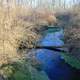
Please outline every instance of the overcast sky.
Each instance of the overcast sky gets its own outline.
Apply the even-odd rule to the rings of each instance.
[[[63,6],[64,5],[64,1],[65,2],[65,6],[69,6],[68,7],[79,1],[80,0],[55,0],[55,2],[56,6],[60,6],[59,4],[59,2],[63,5],[60,5]],[[39,2],[40,1],[43,3],[41,4],[45,4],[45,3],[49,5],[49,3],[50,5],[52,0],[36,0],[32,0],[33,2],[33,6],[35,1],[37,5]],[[52,1],[54,2],[54,0]],[[53,4],[54,4],[55,3],[53,3]],[[29,1],[30,1],[30,0],[29,0]]]
[[[52,0],[16,0],[16,2],[18,2],[20,4],[24,4],[25,6],[28,5],[32,4],[32,6],[37,6],[37,5],[41,6],[39,5],[43,6],[41,5],[46,6],[44,5],[49,6],[52,4],[53,6],[54,2],[55,1],[55,5],[58,7],[63,7],[64,5],[64,1],[65,3],[65,7],[68,6],[68,7],[79,1],[80,1],[80,0],[58,0],[53,0],[53,3]],[[39,4],[40,1],[41,4]],[[59,3],[60,1],[61,5]],[[3,0],[5,1],[7,0]],[[13,1],[15,0],[12,0]],[[26,5],[26,3],[27,3],[27,4]],[[11,1],[11,0],[10,0],[10,1]]]

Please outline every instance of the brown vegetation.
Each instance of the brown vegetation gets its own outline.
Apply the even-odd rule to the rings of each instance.
[[[80,6],[75,6],[73,9],[68,12],[69,17],[70,15],[69,22],[66,26],[65,24],[65,29],[64,33],[65,41],[64,39],[65,43],[69,49],[70,53],[74,56],[80,60]]]
[[[39,32],[38,35],[36,29],[41,30],[39,29],[43,26],[40,25],[48,25],[56,21],[56,19],[53,14],[49,13],[50,12],[46,13],[46,11],[39,11],[39,9],[37,10],[35,10],[29,7],[27,8],[18,7],[12,8],[8,8],[8,9],[0,7],[0,65],[10,63],[8,62],[12,62],[22,58],[23,55],[24,57],[23,53],[26,52],[27,47],[29,47],[33,46],[33,45],[39,38],[40,36]]]

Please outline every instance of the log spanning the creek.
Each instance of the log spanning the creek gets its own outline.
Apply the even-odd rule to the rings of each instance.
[[[69,51],[65,50],[64,49],[65,46],[42,46],[36,45],[36,46],[28,48],[29,49],[46,49],[58,52],[67,52]]]

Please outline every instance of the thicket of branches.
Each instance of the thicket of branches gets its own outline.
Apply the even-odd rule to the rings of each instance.
[[[62,12],[57,13],[56,15],[58,19],[58,26],[62,27],[63,29],[64,27],[64,44],[69,50],[70,54],[74,56],[75,57],[80,60],[80,5],[74,5],[73,8]]]

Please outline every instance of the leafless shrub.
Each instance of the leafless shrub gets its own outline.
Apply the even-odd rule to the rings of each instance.
[[[76,58],[80,59],[80,6],[76,6],[78,7],[72,8],[74,9],[68,12],[70,13],[68,13],[70,17],[69,22],[66,26],[65,29],[64,33],[65,41],[64,39],[65,43],[69,49],[70,53],[74,56],[76,56]]]

